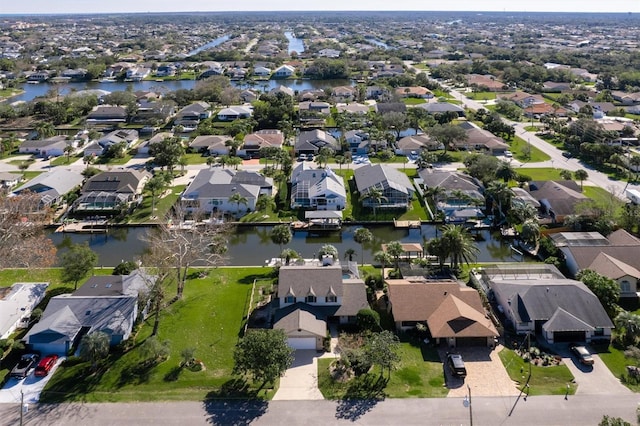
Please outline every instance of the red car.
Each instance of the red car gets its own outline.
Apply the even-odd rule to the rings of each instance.
[[[48,355],[42,359],[36,367],[34,375],[38,377],[43,377],[47,376],[49,372],[55,364],[58,358],[58,355]]]

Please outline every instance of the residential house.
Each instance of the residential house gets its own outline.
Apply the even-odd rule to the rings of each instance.
[[[378,164],[374,165],[368,164],[354,170],[354,175],[357,189],[360,194],[360,199],[364,207],[387,208],[408,208],[411,204],[415,190],[407,175],[396,169],[385,164]],[[380,200],[376,200],[366,197],[372,188],[380,189],[385,198]]]
[[[514,103],[522,108],[530,107],[534,105],[542,104],[546,103],[544,99],[541,95],[535,95],[520,91],[515,91],[515,92],[499,95],[499,99],[505,101],[509,101]]]
[[[150,150],[152,146],[165,140],[165,139],[169,139],[173,137],[173,133],[169,132],[160,132],[155,135],[148,140],[143,142],[137,146],[137,150],[138,154],[143,155],[150,155]]]
[[[27,140],[21,143],[18,151],[22,154],[33,154],[33,155],[45,158],[52,157],[58,157],[65,154],[64,149],[68,146],[74,143],[72,140],[67,140],[66,135],[59,135],[40,140]]]
[[[121,170],[108,171],[102,172],[88,179],[81,190],[81,194],[74,204],[74,212],[90,213],[111,214],[116,213],[126,206],[142,202],[142,193],[145,185],[151,176],[145,171],[119,169]]]
[[[155,74],[157,77],[161,77],[174,76],[176,73],[176,68],[174,65],[166,64],[162,64],[164,65],[159,65],[156,70]]]
[[[376,103],[374,109],[378,114],[383,115],[390,112],[400,112],[405,113],[407,109],[406,104],[399,102],[393,103]]]
[[[260,149],[270,147],[282,149],[284,142],[284,135],[280,130],[274,129],[263,129],[247,135],[244,138],[243,144],[237,152],[240,156],[249,156],[259,155]]]
[[[273,190],[273,181],[269,178],[264,177],[255,172],[238,172],[228,169],[217,169],[209,168],[200,171],[186,189],[181,196],[180,202],[185,211],[191,214],[203,214],[207,215],[224,213],[239,216],[255,210],[258,197],[262,194],[271,194]],[[239,194],[246,199],[246,204],[234,202],[232,198],[235,194]]]
[[[609,341],[614,326],[599,300],[587,286],[579,281],[567,279],[552,265],[541,265],[525,266],[518,264],[485,268],[481,271],[482,287],[487,289],[489,298],[495,301],[499,310],[511,324],[518,334],[534,333],[550,343],[573,342],[590,342],[600,340]]]
[[[128,276],[110,276],[92,277],[74,293],[57,296],[51,298],[39,322],[33,326],[23,339],[32,351],[65,355],[69,353],[70,349],[77,346],[83,336],[95,332],[105,332],[109,337],[111,347],[129,338],[135,323],[139,316],[138,304],[139,297],[148,292],[149,284],[156,277],[148,276],[142,277],[142,272],[137,271]]]
[[[300,132],[294,147],[295,154],[317,154],[321,148],[326,147],[330,149],[334,152],[340,150],[340,143],[330,134],[323,130],[316,129],[314,130]]]
[[[37,283],[23,282],[25,283],[15,283],[10,287],[4,287],[0,293],[0,339],[8,339],[13,332],[19,328],[28,328],[30,315],[38,304],[44,299],[46,291],[49,285],[49,282]]]
[[[559,82],[547,81],[543,83],[543,91],[549,93],[562,93],[560,92],[571,90],[571,83],[567,82]]]
[[[289,345],[295,349],[322,349],[322,339],[326,336],[327,322],[335,320],[342,324],[354,323],[358,312],[369,307],[366,296],[365,284],[359,277],[356,266],[349,262],[342,265],[336,260],[326,258],[321,262],[316,261],[308,262],[302,261],[293,265],[284,265],[279,268],[275,320],[274,328],[284,329],[287,334]]]
[[[538,118],[551,115],[559,117],[566,117],[568,112],[565,108],[558,106],[553,105],[546,103],[540,103],[538,104],[533,104],[528,106],[523,109],[523,113],[525,117],[532,118],[530,117]]]
[[[457,105],[446,102],[430,102],[428,103],[419,104],[414,107],[421,108],[433,115],[438,114],[455,113],[459,117],[465,117],[465,112],[463,108]]]
[[[420,86],[411,86],[409,87],[403,86],[395,88],[395,94],[400,97],[405,98],[415,98],[430,99],[434,97],[433,93],[428,89],[424,87]]]
[[[491,91],[496,92],[505,90],[507,87],[504,83],[498,80],[492,75],[487,75],[471,74],[466,76],[467,84],[471,87],[476,87],[480,90],[485,91]]]
[[[201,120],[207,119],[211,116],[210,105],[202,101],[195,102],[181,109],[176,115],[174,122],[174,126],[182,126],[184,131],[192,131],[196,129]]]
[[[336,108],[339,113],[345,113],[357,115],[365,115],[371,110],[370,106],[364,104],[356,103],[351,103],[347,104],[343,103],[336,104]]]
[[[115,130],[100,138],[97,142],[99,146],[103,148],[103,153],[107,151],[111,147],[115,145],[121,145],[125,150],[133,146],[134,143],[138,141],[139,137],[138,131],[134,129],[118,129],[120,130]],[[85,154],[86,156],[86,149]]]
[[[221,121],[232,121],[238,119],[243,119],[250,118],[253,113],[253,107],[249,106],[243,106],[237,105],[235,106],[231,106],[227,108],[224,108],[217,113],[217,119]]]
[[[253,75],[258,76],[267,77],[271,75],[271,69],[264,66],[255,66],[253,70]]]
[[[332,89],[331,96],[337,100],[341,102],[345,102],[350,101],[354,99],[357,93],[357,88],[350,86],[337,86]]]
[[[196,137],[188,146],[195,152],[207,153],[210,155],[229,155],[230,150],[226,143],[234,138],[227,135],[202,135]]]
[[[242,102],[249,103],[259,99],[260,95],[260,93],[256,90],[250,89],[246,89],[241,91],[240,96],[240,100],[241,98]]]
[[[348,145],[348,149],[352,154],[363,155],[368,153],[370,148],[370,134],[362,130],[350,130],[345,132],[343,136],[346,144]]]
[[[428,169],[419,170],[420,184],[425,193],[434,188],[440,188],[443,193],[436,198],[436,209],[445,215],[445,221],[450,222],[463,222],[469,219],[473,219],[484,217],[482,208],[485,204],[484,191],[484,187],[480,181],[468,175],[456,171],[452,171]]]
[[[530,181],[527,190],[531,196],[539,202],[544,213],[549,215],[552,219],[554,223],[562,223],[566,216],[575,214],[575,209],[576,205],[589,199],[588,197],[582,194],[581,189],[575,181]]]
[[[273,73],[272,78],[288,78],[294,75],[296,70],[293,66],[287,65],[283,65],[277,68],[276,68],[274,72]]]
[[[147,100],[148,99],[139,100],[136,110],[135,115],[131,118],[131,122],[136,123],[142,123],[146,124],[151,123],[164,123],[175,114],[175,110],[174,106],[163,102]]]
[[[269,93],[274,95],[280,93],[293,97],[295,96],[295,91],[287,86],[279,85],[272,89],[271,89]]]
[[[135,81],[141,81],[150,75],[151,75],[151,68],[134,66],[128,69],[126,73],[125,79]]]
[[[581,270],[591,270],[616,281],[620,287],[620,302],[626,308],[634,310],[640,306],[640,267],[638,263],[640,256],[640,240],[623,229],[618,229],[606,237],[597,232],[563,232],[550,235],[555,244],[563,254],[568,271],[574,278]]]
[[[420,134],[418,135],[414,135],[402,137],[396,144],[396,154],[407,156],[414,154],[418,154],[422,150],[434,151],[442,148],[442,144],[434,140],[427,134]]]
[[[326,102],[314,101],[307,101],[305,102],[300,102],[298,106],[299,114],[299,119],[302,126],[323,126],[325,123],[325,118],[330,115],[330,104]]]
[[[614,100],[615,101],[620,103],[625,106],[634,105],[640,103],[640,92],[629,93],[622,91],[612,91],[611,94]]]
[[[432,280],[422,277],[411,277],[404,279],[389,279],[385,281],[388,291],[388,311],[392,314],[398,332],[413,329],[419,324],[426,325],[431,336],[437,344],[443,343],[452,348],[462,346],[494,346],[499,333],[484,308],[478,291],[454,280]]]
[[[330,168],[322,169],[318,169],[312,168],[312,165],[306,162],[301,162],[296,165],[292,171],[291,180],[291,208],[306,208],[318,210],[341,210],[345,208],[347,200],[346,194],[346,190],[343,178],[335,174]]]
[[[97,157],[102,155],[104,153],[104,149],[103,147],[99,145],[97,141],[95,141],[88,144],[83,147],[83,156]]]
[[[29,192],[38,194],[41,206],[47,206],[56,205],[62,203],[64,196],[68,193],[81,185],[84,179],[79,171],[57,167],[45,173],[40,174],[13,191],[13,195],[18,195],[24,192]]]
[[[8,172],[0,172],[0,188],[6,189],[15,187],[20,181],[22,177],[20,174]]]
[[[312,101],[316,101],[320,99],[326,99],[327,95],[325,91],[321,89],[305,89],[298,92],[297,98],[299,102]]]
[[[454,148],[464,150],[481,150],[486,151],[492,155],[500,155],[509,149],[509,145],[505,143],[503,139],[486,130],[480,128],[472,122],[463,122],[458,125],[463,128],[467,135],[467,140],[457,141],[456,140]]]
[[[366,98],[369,99],[376,99],[376,100],[386,96],[389,94],[387,89],[379,86],[367,86],[366,89]]]
[[[124,123],[127,121],[128,115],[126,108],[121,106],[103,105],[98,105],[92,109],[92,111],[87,115],[86,120],[87,124],[98,125],[111,125],[115,123]]]
[[[329,48],[324,48],[326,49],[321,49],[317,54],[318,57],[333,58],[338,58],[340,57],[341,51]]]

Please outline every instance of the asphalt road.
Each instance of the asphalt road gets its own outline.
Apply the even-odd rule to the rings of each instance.
[[[465,425],[470,423],[471,416],[475,425],[514,425],[520,426],[559,425],[597,425],[604,414],[621,418],[636,424],[636,409],[640,400],[640,396],[632,394],[628,396],[569,396],[566,400],[564,396],[516,397],[471,397],[471,410],[462,398],[414,399],[393,399],[381,401],[322,401],[216,402],[212,403],[186,402],[91,404],[32,405],[24,415],[24,425],[120,425],[323,425],[345,424],[370,425]],[[0,422],[7,425],[18,425],[20,420],[20,407],[16,404],[0,404]]]

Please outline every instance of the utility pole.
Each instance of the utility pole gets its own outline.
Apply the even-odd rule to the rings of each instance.
[[[472,406],[471,391],[469,384],[467,384],[468,394],[469,410],[470,422],[470,426],[473,426]]]
[[[20,392],[21,393],[20,410],[20,426],[24,425],[23,424],[24,406],[24,394],[22,388]]]

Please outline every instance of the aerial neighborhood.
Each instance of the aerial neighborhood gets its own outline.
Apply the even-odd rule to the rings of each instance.
[[[465,398],[472,424],[471,396],[508,398],[512,413],[524,397],[602,395],[622,398],[640,391],[640,81],[636,17],[540,15],[497,16],[455,12],[371,14],[302,13],[295,14],[202,14],[166,15],[4,16],[0,26],[0,403],[128,402],[179,400],[382,400],[386,398]],[[591,420],[619,414],[604,407],[593,407]]]

